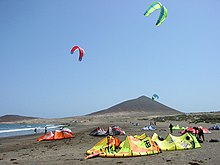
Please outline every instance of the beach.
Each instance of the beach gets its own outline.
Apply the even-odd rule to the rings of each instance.
[[[186,121],[179,122],[175,121],[157,122],[157,130],[153,131],[142,131],[141,128],[149,124],[150,120],[146,120],[142,117],[138,116],[136,117],[132,116],[114,117],[109,116],[107,117],[97,117],[85,116],[83,117],[79,117],[57,120],[52,122],[63,123],[69,123],[69,127],[74,132],[75,138],[52,141],[44,141],[38,142],[37,139],[41,134],[18,136],[14,137],[0,138],[0,164],[3,165],[15,164],[40,165],[45,164],[49,165],[68,164],[117,164],[152,164],[150,165],[163,164],[199,165],[206,164],[215,165],[219,164],[220,159],[218,155],[220,151],[220,142],[209,142],[209,140],[214,139],[220,140],[220,131],[215,130],[210,134],[205,134],[205,142],[201,144],[201,148],[188,150],[168,151],[163,151],[162,153],[153,155],[137,157],[117,158],[106,158],[96,157],[89,159],[85,159],[86,151],[94,146],[99,141],[104,137],[90,136],[89,134],[94,128],[99,127],[107,128],[108,126],[117,125],[121,127],[126,133],[126,135],[139,135],[145,132],[148,136],[152,137],[153,133],[155,132],[159,135],[165,138],[169,132],[168,125],[169,127],[170,122],[174,125],[178,124],[185,127],[188,126],[202,126],[207,128],[211,126],[211,123],[203,123],[191,124]],[[179,131],[175,130],[172,134],[178,136],[180,135]],[[120,140],[124,140],[126,136],[117,136]],[[136,126],[131,123],[137,123],[140,124]],[[40,121],[35,120],[35,122],[43,122],[43,119]],[[32,122],[29,120],[25,122]]]

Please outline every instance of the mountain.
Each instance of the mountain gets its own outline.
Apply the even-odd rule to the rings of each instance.
[[[3,115],[5,116],[0,116],[0,122],[11,122],[25,120],[36,119],[38,118],[32,117],[23,116],[15,115]]]
[[[162,104],[145,96],[141,96],[141,97],[134,99],[128,100],[104,110],[99,111],[89,114],[90,115],[103,115],[119,114],[129,114],[131,113],[153,115],[168,115],[181,114],[183,113],[179,111]]]

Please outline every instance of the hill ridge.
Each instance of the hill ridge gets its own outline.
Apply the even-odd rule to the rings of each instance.
[[[150,115],[170,115],[177,114],[181,114],[183,113],[173,108],[168,107],[168,106],[163,104],[148,97],[144,96],[140,96],[140,97],[133,99],[128,100],[115,105],[109,108],[95,112],[88,114],[89,115],[97,115],[112,114],[128,113],[132,112],[139,113],[144,113]]]
[[[37,117],[31,117],[16,115],[3,115],[5,116],[0,116],[0,122],[11,122],[25,120],[38,119]]]

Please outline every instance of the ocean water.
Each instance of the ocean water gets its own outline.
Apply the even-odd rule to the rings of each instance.
[[[7,137],[23,135],[35,134],[34,130],[37,129],[37,133],[44,133],[45,129],[45,127],[47,127],[47,131],[52,131],[64,126],[65,125],[49,124],[0,124],[0,137]]]

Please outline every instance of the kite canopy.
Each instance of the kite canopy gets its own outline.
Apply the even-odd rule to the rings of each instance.
[[[156,126],[152,125],[148,125],[148,126],[143,127],[142,130],[148,130],[146,131],[151,130],[156,130]]]
[[[121,142],[119,139],[113,136],[108,136],[106,137],[101,140],[93,147],[85,152],[89,155],[85,158],[87,159],[95,156],[99,156],[101,153],[110,152],[112,151],[113,153],[115,150],[115,148],[119,146]]]
[[[158,19],[156,23],[157,26],[159,26],[163,23],[167,16],[168,12],[166,8],[167,7],[165,7],[159,2],[153,2],[147,9],[145,13],[143,14],[146,16],[148,16],[155,11],[155,10],[160,9],[160,13]]]
[[[74,46],[71,50],[71,54],[72,54],[77,50],[79,50],[79,61],[81,61],[84,55],[84,51],[85,52],[83,48],[82,50],[82,48],[78,46]]]
[[[50,131],[45,134],[41,136],[36,140],[38,141],[43,141],[54,140],[54,133],[51,131]]]
[[[183,134],[186,132],[190,132],[194,134],[198,134],[199,130],[200,127],[202,129],[204,134],[212,133],[206,128],[201,126],[198,127],[189,127],[182,131],[180,132]]]
[[[118,126],[112,125],[114,126],[109,127],[108,130],[108,134],[111,135],[125,135],[126,134],[124,130],[123,130]]]
[[[90,133],[89,135],[96,136],[104,136],[108,135],[107,130],[106,130],[103,128],[98,127],[96,128],[91,132]]]
[[[164,140],[160,140],[161,138],[157,135],[159,134],[154,133],[152,137],[152,140],[157,143],[161,150],[182,150],[187,149],[200,148],[201,146],[197,139],[194,135],[190,133],[186,133],[178,137],[174,136],[170,134],[168,134],[168,135]]]
[[[131,136],[127,136],[126,138],[121,144],[117,142],[114,136],[109,136],[103,139],[99,142],[91,149],[87,151],[87,154],[92,154],[88,156],[85,158],[90,158],[94,156],[107,157],[113,157],[111,158],[118,157],[128,157],[149,155],[153,154],[157,154],[161,152],[161,150],[158,145],[154,142],[152,140],[150,137],[146,136],[146,134],[142,134],[141,136],[134,136],[136,137]],[[116,151],[118,150],[116,150],[119,145],[120,144],[120,148],[118,152]]]
[[[176,130],[185,130],[187,128],[183,127],[182,127],[177,124],[178,125],[173,126],[173,128],[171,129]]]
[[[126,134],[124,130],[123,130],[118,126],[113,125],[113,126],[108,127],[108,130],[107,131],[103,128],[98,127],[91,132],[90,133],[89,135],[96,136],[101,136],[112,135],[110,136],[119,135],[124,135]]]
[[[156,94],[155,93],[152,97],[152,100],[159,99],[159,96]]]
[[[207,129],[210,130],[220,130],[220,126],[218,125],[214,125],[209,128]]]
[[[38,138],[37,141],[44,141],[53,140],[57,140],[69,138],[73,138],[74,136],[71,130],[67,128],[65,128],[61,130],[55,130],[54,132],[50,131],[43,135]]]

